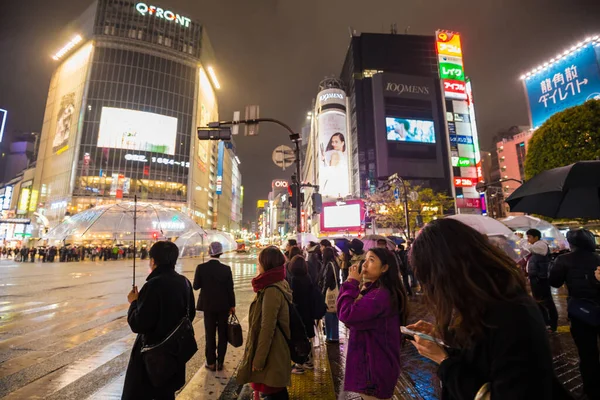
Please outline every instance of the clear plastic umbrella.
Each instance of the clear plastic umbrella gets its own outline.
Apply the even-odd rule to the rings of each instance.
[[[44,239],[61,241],[68,240],[75,241],[108,240],[133,240],[134,232],[134,214],[135,202],[121,202],[123,203],[97,206],[72,216],[45,234]],[[196,223],[180,211],[153,203],[138,202],[136,210],[137,214],[137,226],[135,230],[138,240],[166,239],[176,237],[190,231],[203,230]]]
[[[525,241],[519,237],[509,228],[501,222],[492,218],[480,215],[460,214],[449,216],[447,218],[455,219],[471,227],[479,232],[488,236],[489,240],[502,250],[516,262],[522,259],[525,251]]]
[[[396,247],[396,244],[391,240],[387,237],[380,235],[367,235],[360,239],[363,242],[364,246],[364,250],[367,251],[371,248],[377,247],[377,241],[380,240],[385,240],[388,249],[393,251]]]
[[[526,215],[522,216],[512,216],[502,220],[504,224],[513,230],[524,234],[529,229],[536,229],[540,231],[542,235],[542,240],[547,242],[551,249],[565,250],[569,249],[569,245],[564,235],[560,231],[560,230],[550,223],[541,219],[531,216]]]

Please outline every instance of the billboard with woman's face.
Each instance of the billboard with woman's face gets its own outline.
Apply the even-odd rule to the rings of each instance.
[[[339,89],[328,89],[319,93],[317,122],[318,142],[319,186],[319,191],[323,196],[335,198],[350,195],[349,155],[350,151],[347,129],[347,118],[345,110],[345,93]]]

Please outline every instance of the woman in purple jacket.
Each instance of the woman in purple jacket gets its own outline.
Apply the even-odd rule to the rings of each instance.
[[[363,399],[391,399],[400,374],[400,351],[401,343],[400,326],[406,324],[407,314],[407,298],[405,290],[399,278],[399,268],[393,254],[388,249],[374,248],[368,251],[360,273],[357,265],[350,266],[348,279],[341,287],[337,305],[338,319],[345,323],[350,332],[344,386],[345,390],[360,393]],[[366,283],[360,288],[361,277]]]

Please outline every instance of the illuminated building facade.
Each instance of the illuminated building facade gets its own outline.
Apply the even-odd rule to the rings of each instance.
[[[65,30],[53,58],[57,66],[50,83],[35,177],[32,191],[37,191],[39,211],[47,217],[53,225],[69,214],[73,214],[97,204],[131,200],[137,195],[138,200],[158,203],[184,210],[203,227],[237,229],[241,220],[241,177],[233,146],[220,154],[216,143],[200,142],[196,135],[196,128],[218,119],[218,107],[215,91],[220,86],[215,73],[213,52],[205,30],[200,23],[182,14],[161,6],[134,1],[98,0],[92,4],[80,18]],[[221,190],[217,191],[217,168],[220,162],[229,168],[221,178]],[[227,224],[220,224],[220,214]]]

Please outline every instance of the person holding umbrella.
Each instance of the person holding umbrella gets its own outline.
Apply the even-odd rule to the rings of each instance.
[[[584,391],[589,399],[600,399],[600,353],[598,342],[600,335],[600,256],[595,253],[595,240],[593,235],[590,231],[583,229],[568,231],[567,236],[572,252],[558,256],[550,272],[549,281],[552,286],[557,288],[566,283],[569,294],[568,304],[567,308],[571,326],[570,331],[579,353],[581,373]]]
[[[163,241],[158,241],[151,248],[149,254],[149,264],[151,272],[140,292],[135,285],[126,298],[130,305],[127,316],[128,323],[132,331],[137,334],[130,358],[126,373],[122,396],[123,400],[162,399],[175,399],[175,392],[185,385],[185,364],[178,365],[175,371],[167,371],[171,374],[160,387],[154,387],[142,356],[142,347],[156,345],[164,341],[173,330],[187,314],[190,322],[194,320],[196,313],[194,306],[194,294],[190,283],[186,277],[176,272],[175,267],[179,253],[177,246],[173,242]]]

